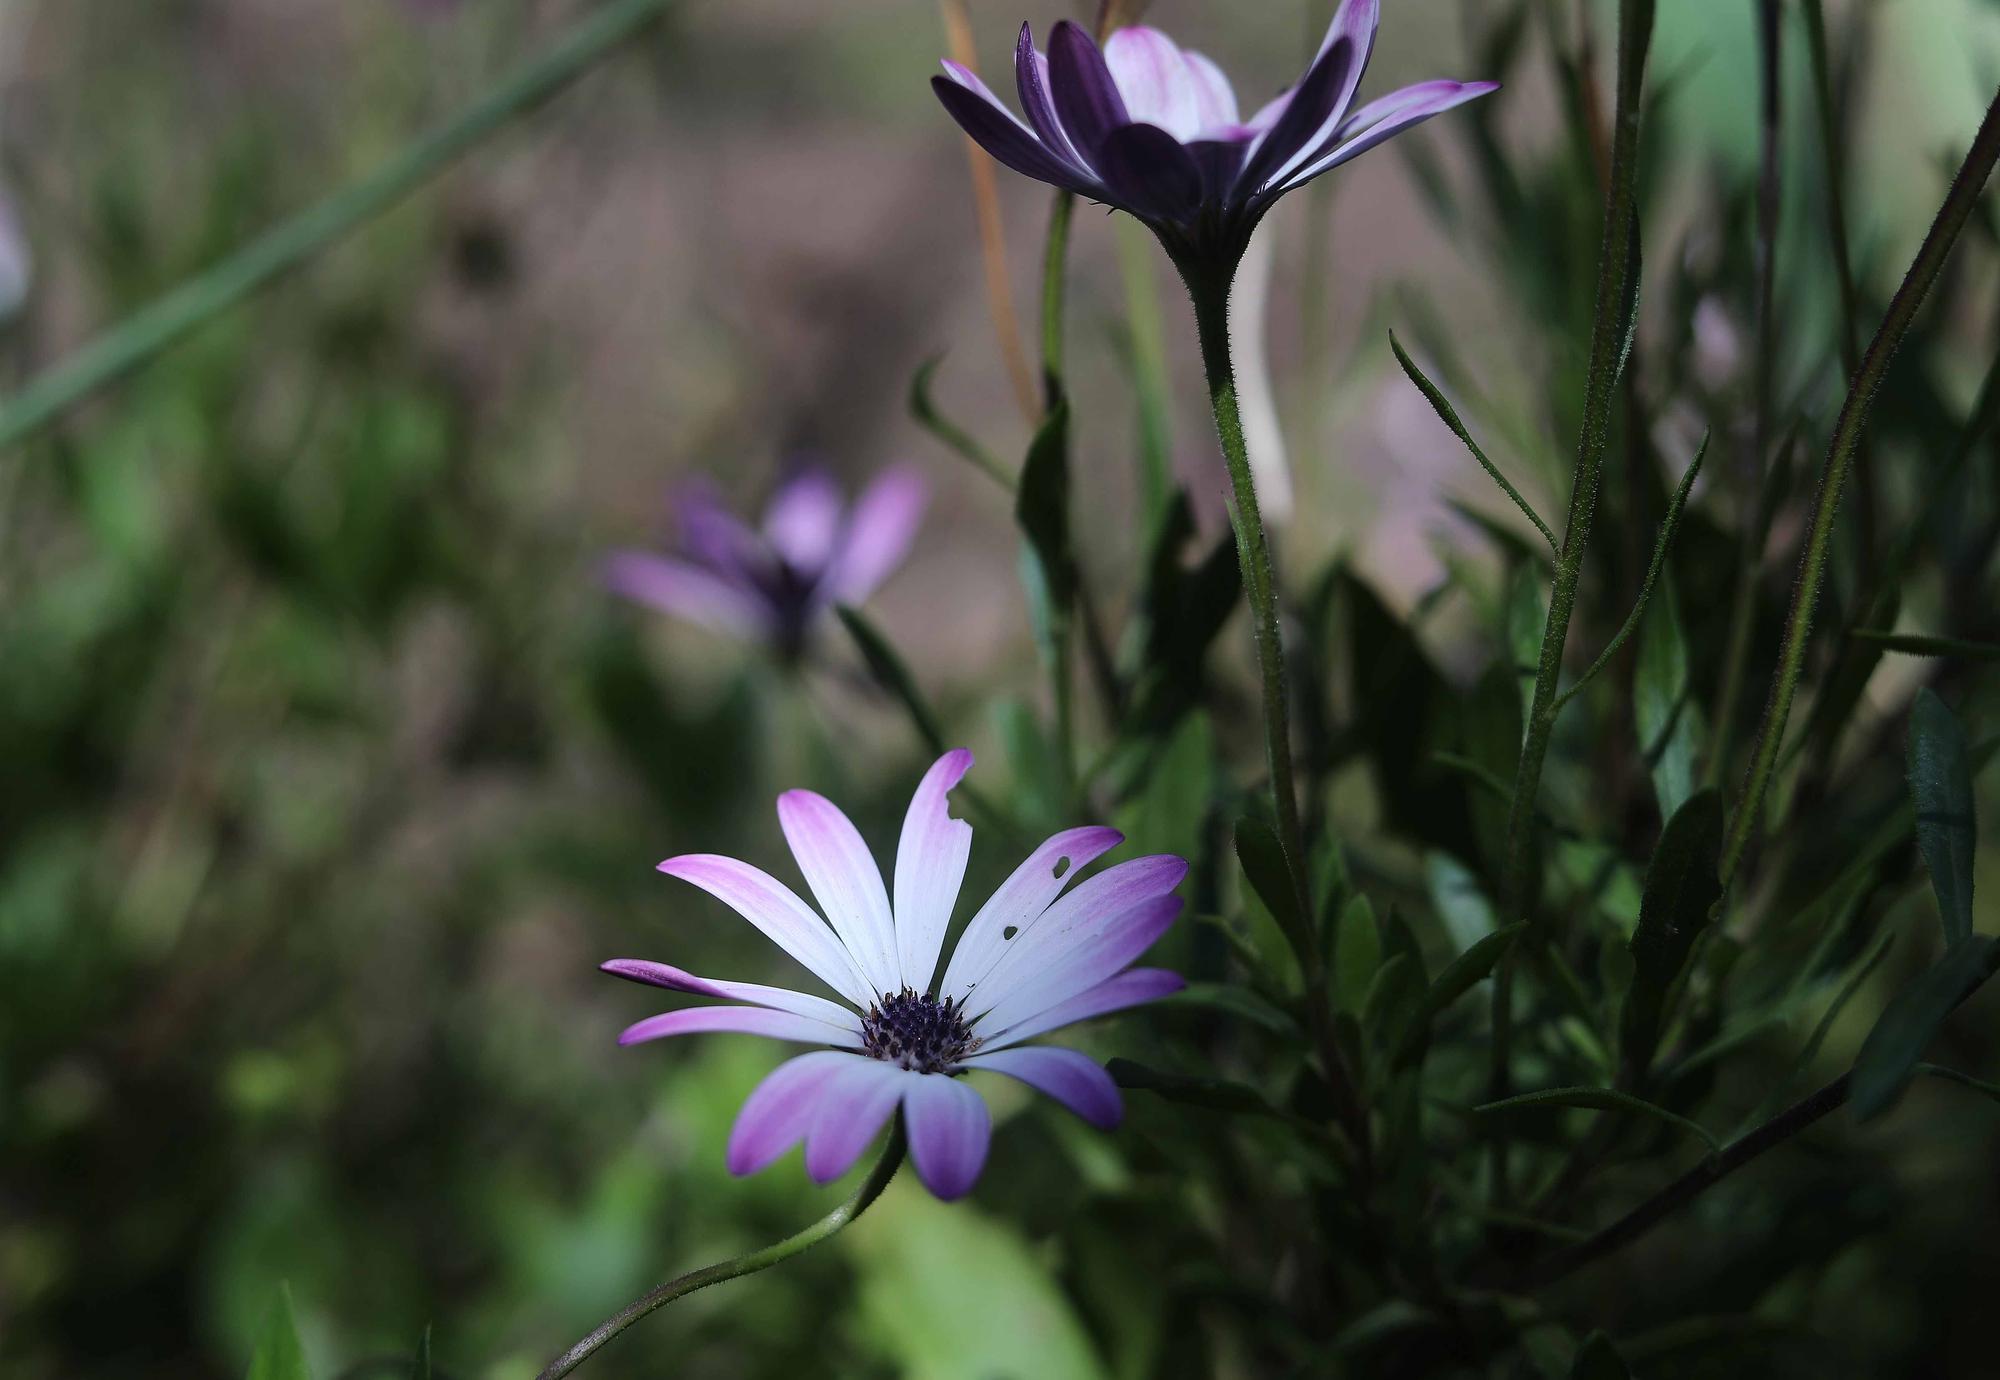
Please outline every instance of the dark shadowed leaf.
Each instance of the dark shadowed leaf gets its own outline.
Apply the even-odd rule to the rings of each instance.
[[[1381,961],[1381,944],[1378,924],[1372,904],[1365,895],[1356,895],[1345,904],[1338,921],[1332,958],[1333,970],[1332,990],[1337,1010],[1358,1014]]]
[[[409,1380],[432,1380],[431,1343],[431,1327],[426,1325],[412,1362]]]
[[[1159,1002],[1155,1009],[1186,1007],[1217,1013],[1250,1022],[1276,1034],[1297,1038],[1299,1031],[1296,1023],[1288,1014],[1247,988],[1229,983],[1193,982],[1181,991]]]
[[[1884,1009],[1859,1052],[1852,1073],[1851,1098],[1857,1119],[1868,1121],[1892,1107],[1908,1085],[1925,1050],[1949,1013],[1991,976],[2000,957],[2000,944],[1988,936],[1970,935],[1951,946],[1938,962],[1897,994]]]
[[[1578,1349],[1570,1370],[1571,1380],[1630,1380],[1632,1373],[1624,1360],[1608,1338],[1602,1332],[1592,1332]]]
[[[1690,690],[1687,651],[1673,579],[1661,579],[1651,614],[1639,625],[1633,689],[1634,724],[1642,753],[1649,767],[1662,818],[1671,818],[1695,791],[1695,764],[1702,747],[1701,717]]]
[[[888,641],[860,611],[845,605],[837,606],[837,614],[861,653],[874,680],[902,706],[928,749],[940,755],[946,750],[937,720],[904,661]]]
[[[1226,1080],[1184,1075],[1156,1069],[1122,1058],[1113,1058],[1107,1065],[1107,1070],[1120,1088],[1151,1092],[1168,1100],[1219,1111],[1284,1118],[1284,1114],[1274,1107],[1256,1090],[1246,1085]]]
[[[1630,944],[1635,970],[1620,1021],[1620,1048],[1626,1068],[1636,1078],[1649,1065],[1658,1042],[1666,996],[1683,967],[1696,939],[1709,922],[1710,910],[1722,892],[1717,874],[1723,827],[1722,801],[1714,790],[1706,790],[1690,798],[1668,822],[1650,862],[1642,894],[1639,924]]]
[[[1239,819],[1235,832],[1235,847],[1246,878],[1259,899],[1285,933],[1296,943],[1305,932],[1306,919],[1299,912],[1298,899],[1281,845],[1274,830],[1260,818],[1247,815]]]
[[[1475,1110],[1483,1116],[1537,1108],[1560,1107],[1619,1112],[1648,1116],[1677,1128],[1702,1141],[1712,1154],[1720,1151],[1721,1145],[1718,1139],[1698,1123],[1651,1102],[1610,1088],[1570,1087],[1537,1091],[1478,1106]]]
[[[1031,444],[1019,480],[1015,516],[1039,564],[1048,601],[1059,616],[1066,614],[1073,599],[1075,566],[1071,543],[1068,420],[1068,402],[1059,399],[1047,414]]]
[[[1972,934],[1975,845],[1975,806],[1972,771],[1966,741],[1956,718],[1936,694],[1926,687],[1919,692],[1910,715],[1908,750],[1908,777],[1915,810],[1915,834],[1932,882],[1947,945],[1956,943]]]
[[[1436,1017],[1488,976],[1514,938],[1525,926],[1516,924],[1487,934],[1450,962],[1428,988],[1395,1053],[1394,1063],[1406,1064],[1421,1052]]]

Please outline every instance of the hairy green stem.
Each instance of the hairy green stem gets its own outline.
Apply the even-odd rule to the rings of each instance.
[[[540,1372],[537,1380],[557,1380],[570,1374],[622,1332],[657,1309],[700,1289],[772,1267],[835,1235],[875,1202],[898,1170],[905,1155],[905,1134],[899,1118],[881,1155],[854,1193],[827,1215],[801,1231],[767,1247],[672,1278],[634,1300],[582,1338]]]
[[[387,209],[517,117],[549,97],[662,16],[676,0],[614,0],[583,19],[546,51],[518,68],[443,126],[413,141],[364,179],[336,192],[125,319],[31,381],[24,389],[0,406],[0,448],[21,442],[91,395],[151,360],[201,325],[232,308],[286,272],[301,265]]]
[[[1052,202],[1043,263],[1041,338],[1041,361],[1045,408],[1053,407],[1062,390],[1066,288],[1066,264],[1075,200],[1074,194],[1066,190],[1057,192]]]
[[[1562,660],[1598,503],[1609,440],[1612,405],[1628,323],[1623,320],[1636,262],[1636,166],[1644,71],[1654,19],[1654,0],[1621,0],[1618,69],[1610,168],[1581,426],[1567,518],[1553,581],[1524,738],[1509,809],[1503,899],[1508,920],[1529,921],[1534,829],[1541,778],[1557,715]],[[1515,950],[1511,947],[1496,970],[1493,999],[1491,1058],[1487,1101],[1498,1101],[1508,1096]],[[1493,1139],[1493,1182],[1495,1205],[1504,1208],[1509,1195],[1505,1132],[1496,1132]],[[1528,943],[1542,943],[1540,927],[1530,924]]]
[[[1745,784],[1726,836],[1720,875],[1725,888],[1731,883],[1753,836],[1782,745],[1826,568],[1839,501],[1882,378],[1972,210],[2000,153],[2000,93],[1996,93],[1945,199],[1866,352],[1839,413],[1815,497],[1765,712],[1759,727]]]

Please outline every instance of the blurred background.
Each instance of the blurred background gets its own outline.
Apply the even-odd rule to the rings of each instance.
[[[729,852],[789,875],[769,805],[791,784],[831,793],[885,850],[927,753],[833,626],[809,668],[612,598],[597,577],[608,550],[665,540],[674,485],[697,474],[753,514],[792,455],[815,452],[853,489],[893,460],[918,464],[934,494],[910,561],[868,605],[992,790],[1032,816],[1037,787],[1023,724],[1042,697],[1006,497],[910,419],[910,376],[938,353],[937,403],[1011,464],[1030,433],[995,338],[962,141],[925,86],[947,42],[935,0],[697,1],[402,204],[0,464],[0,1372],[25,1380],[238,1376],[275,1280],[289,1281],[319,1375],[408,1350],[427,1323],[446,1374],[521,1376],[651,1281],[791,1231],[833,1201],[791,1159],[747,1182],[724,1173],[721,1151],[739,1100],[780,1055],[762,1042],[727,1036],[618,1050],[616,1031],[662,1004],[595,971],[627,954],[760,981],[785,969],[745,924],[652,866],[678,851]],[[446,118],[592,6],[565,0],[0,0],[0,375],[10,391],[86,339]],[[1387,328],[1455,357],[1504,429],[1491,447],[1538,497],[1556,491],[1570,438],[1545,431],[1537,391],[1575,363],[1590,255],[1551,241],[1539,319],[1495,258],[1492,219],[1461,211],[1471,126],[1447,118],[1287,202],[1265,231],[1276,258],[1266,335],[1296,501],[1281,544],[1300,569],[1345,550],[1398,610],[1416,606],[1478,533],[1453,502],[1504,513],[1389,356]],[[592,1374],[1138,1376],[1162,1368],[1163,1301],[1121,1252],[1136,1150],[1174,1118],[1145,1106],[1110,1144],[1025,1101],[1008,1104],[981,1192],[947,1211],[904,1182],[837,1244],[655,1319]],[[2000,8],[1975,0],[1829,4],[1852,51],[1850,226],[1870,282],[1901,269],[2000,71]],[[1159,293],[1174,394],[1168,450],[1208,534],[1222,532],[1221,483],[1180,296],[1159,256],[1088,210],[1077,218],[1071,345],[1084,561],[1117,605],[1140,551],[1127,319],[1134,274]],[[1753,16],[1747,0],[1680,0],[1661,6],[1648,270],[1708,282],[1686,264],[1745,263],[1756,150]],[[1535,22],[1509,72],[1479,69],[1492,8],[1469,0],[1392,0],[1364,95],[1434,75],[1507,79],[1480,128],[1531,169],[1562,115]],[[1217,58],[1255,102],[1297,74],[1331,6],[1157,0],[1148,19]],[[1809,175],[1788,181],[1781,287],[1791,393],[1828,371],[1835,307]],[[1741,286],[1677,302],[1698,398],[1740,396],[1749,320]],[[1032,328],[1044,189],[1000,177],[1013,307]],[[981,68],[1003,73],[1021,18],[1043,31],[1063,6],[972,2]],[[1449,610],[1424,633],[1443,664],[1473,673],[1493,649]],[[1662,399],[1658,433],[1677,470],[1707,418]],[[1020,845],[990,830],[976,843],[969,893],[1010,870]],[[1786,157],[1814,164],[1808,85],[1796,79]],[[1248,707],[1244,629],[1230,628],[1222,681]],[[1108,1051],[1156,1038],[1132,1021],[1090,1035]],[[1966,395],[1987,361],[1972,345],[1945,386]],[[1962,1104],[1988,1156],[1997,1142],[1991,1108]],[[1990,253],[1964,301],[1993,301]]]

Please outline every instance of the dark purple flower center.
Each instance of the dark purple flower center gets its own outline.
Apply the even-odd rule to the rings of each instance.
[[[862,1017],[864,1053],[920,1073],[946,1072],[981,1043],[970,1031],[955,1000],[917,994],[907,987],[898,993],[885,996]]]

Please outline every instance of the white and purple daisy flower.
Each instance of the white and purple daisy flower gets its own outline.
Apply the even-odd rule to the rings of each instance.
[[[905,560],[928,501],[928,485],[911,469],[895,466],[879,475],[849,508],[833,476],[816,464],[801,464],[772,496],[758,529],[745,524],[703,487],[689,487],[675,501],[680,550],[671,556],[636,550],[615,551],[605,562],[602,578],[614,592],[719,632],[767,643],[787,662],[803,654],[815,623],[837,604],[859,604]]]
[[[1128,212],[1153,229],[1176,262],[1235,266],[1260,219],[1280,197],[1424,120],[1497,89],[1496,83],[1434,80],[1411,85],[1353,109],[1353,100],[1371,54],[1381,0],[1343,0],[1311,65],[1299,82],[1245,119],[1230,82],[1213,61],[1147,26],[1133,26],[1113,32],[1101,51],[1084,29],[1067,19],[1053,26],[1045,56],[1022,25],[1014,66],[1025,121],[1013,115],[971,70],[951,61],[931,84],[949,113],[993,158],[1022,174]]]
[[[1182,907],[1172,892],[1187,872],[1186,861],[1168,854],[1131,859],[1069,886],[1082,869],[1123,841],[1108,827],[1075,828],[1049,838],[990,896],[964,930],[940,979],[936,972],[970,852],[971,826],[949,815],[948,796],[972,765],[971,753],[947,752],[924,776],[907,811],[895,860],[892,894],[855,827],[833,803],[810,791],[790,790],[777,801],[781,828],[825,919],[781,882],[747,863],[712,855],[683,855],[658,865],[735,909],[848,1003],[787,989],[708,979],[654,961],[614,960],[602,968],[622,978],[730,1003],[676,1010],[641,1021],[620,1035],[621,1045],[695,1032],[751,1033],[822,1048],[794,1057],[772,1072],[746,1100],[730,1138],[726,1163],[738,1176],[761,1170],[803,1140],[807,1173],[820,1184],[840,1177],[900,1108],[916,1170],[936,1197],[957,1199],[975,1184],[987,1155],[991,1124],[985,1102],[959,1075],[980,1071],[1008,1075],[1052,1097],[1093,1125],[1110,1129],[1123,1114],[1119,1091],[1103,1067],[1076,1050],[1024,1043],[1064,1026],[1167,996],[1185,985],[1172,971],[1129,966],[1161,936]]]

